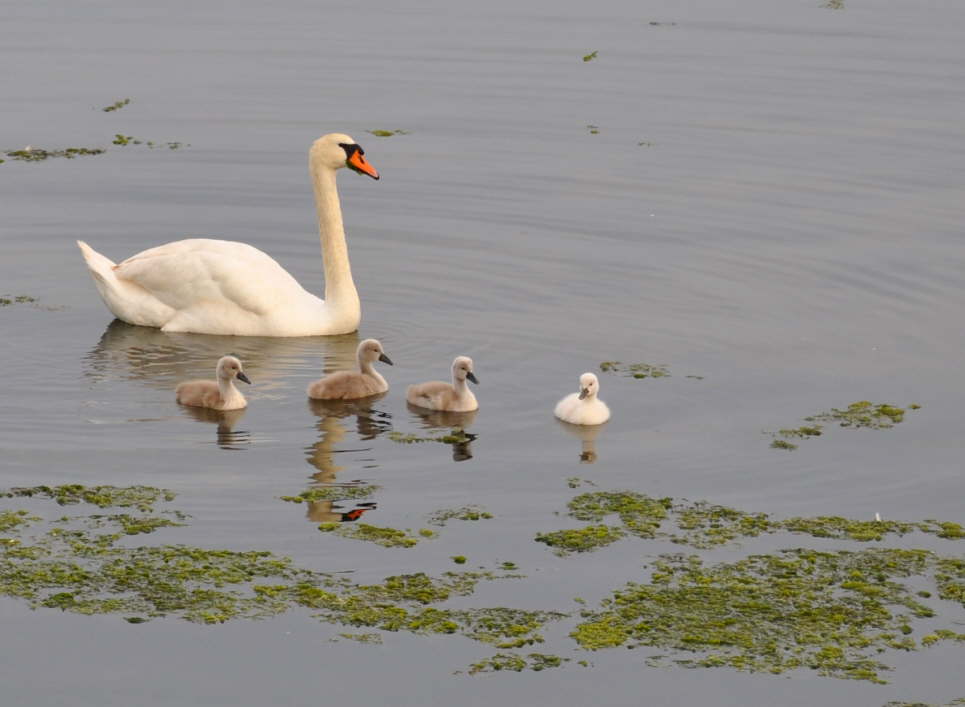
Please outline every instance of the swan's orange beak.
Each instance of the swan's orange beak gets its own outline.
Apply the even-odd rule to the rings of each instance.
[[[378,171],[369,163],[365,159],[360,150],[356,150],[347,158],[347,165],[358,173],[367,175],[376,180],[380,179]]]

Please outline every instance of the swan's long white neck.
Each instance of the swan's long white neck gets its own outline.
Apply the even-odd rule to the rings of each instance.
[[[351,272],[336,182],[336,171],[322,164],[312,164],[311,169],[317,210],[325,277],[325,307],[331,309],[333,316],[356,314],[360,311],[360,302]]]

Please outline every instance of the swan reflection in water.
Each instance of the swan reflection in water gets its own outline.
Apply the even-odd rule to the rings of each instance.
[[[216,439],[219,447],[228,450],[242,450],[247,449],[251,442],[250,432],[246,430],[233,430],[234,426],[239,422],[246,412],[246,408],[224,411],[191,406],[179,406],[183,413],[192,418],[201,422],[217,424],[217,432]]]
[[[375,439],[379,435],[392,429],[391,414],[375,408],[375,404],[385,396],[384,394],[353,400],[308,400],[309,410],[318,417],[316,427],[320,434],[319,439],[305,450],[307,462],[317,470],[311,475],[315,482],[314,486],[323,488],[338,485],[349,487],[360,487],[366,482],[355,480],[339,484],[336,480],[337,474],[345,468],[335,463],[336,455],[346,453],[365,453],[371,450],[370,446],[339,447],[348,434],[350,425],[346,424],[347,418],[355,418],[355,430],[358,440],[363,442]],[[377,507],[375,502],[340,501],[320,500],[308,503],[306,517],[313,522],[349,522],[358,520],[364,513]],[[370,458],[361,460],[373,466],[375,460]]]
[[[273,337],[242,337],[163,332],[154,328],[130,325],[115,319],[108,326],[97,343],[84,358],[85,375],[97,382],[116,380],[135,380],[153,388],[173,391],[178,382],[196,378],[207,378],[219,358],[227,353],[235,354],[243,362],[246,372],[256,384],[252,397],[271,397],[276,389],[286,386],[286,379],[294,372],[309,372],[316,377],[323,357],[326,371],[353,367],[359,339],[357,333],[342,336],[277,338]],[[299,379],[296,386],[300,388],[303,381]]]
[[[574,437],[581,440],[581,451],[579,455],[579,459],[581,463],[591,464],[597,460],[596,443],[597,438],[606,424],[596,425],[578,425],[572,424],[556,419],[557,424],[569,434]]]
[[[419,419],[420,424],[423,429],[452,434],[459,433],[460,441],[446,442],[452,446],[452,457],[455,462],[465,461],[473,458],[471,444],[478,436],[467,431],[474,421],[478,411],[458,412],[431,410],[407,403],[408,410]]]

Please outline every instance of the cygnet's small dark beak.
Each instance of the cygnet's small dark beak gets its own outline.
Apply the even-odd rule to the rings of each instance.
[[[587,388],[582,388],[578,397],[581,400],[585,399],[589,394],[589,389]]]
[[[250,385],[251,383],[250,379],[247,376],[244,372],[240,371],[236,374],[236,378]]]
[[[474,373],[470,371],[467,374],[466,378],[478,386],[479,382]]]
[[[380,361],[385,363],[389,365],[394,365],[390,358],[384,353],[381,353],[378,359]]]

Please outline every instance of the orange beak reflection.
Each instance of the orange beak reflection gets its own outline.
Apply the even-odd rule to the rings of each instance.
[[[347,165],[354,170],[359,173],[365,174],[377,180],[380,178],[378,171],[369,163],[365,159],[361,152],[356,149],[347,160]]]

